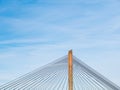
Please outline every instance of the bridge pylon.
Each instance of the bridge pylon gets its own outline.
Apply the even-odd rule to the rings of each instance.
[[[72,51],[71,49],[68,53],[68,90],[73,90],[73,60],[72,55]]]

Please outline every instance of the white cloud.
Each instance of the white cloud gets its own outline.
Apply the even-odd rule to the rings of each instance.
[[[1,41],[0,44],[17,44],[24,43],[22,44],[30,43],[34,44],[35,43],[44,43],[44,45],[47,41],[48,42],[50,41],[45,39],[33,38],[35,39],[31,38],[32,39],[28,38],[30,39],[17,39],[11,40]]]

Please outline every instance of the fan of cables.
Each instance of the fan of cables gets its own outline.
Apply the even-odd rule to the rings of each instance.
[[[37,69],[18,78],[1,86],[0,85],[0,90],[68,90],[68,58],[69,57],[65,56],[61,58],[56,60],[53,62]],[[120,88],[116,85],[107,79],[90,67],[74,56],[73,57],[73,90],[120,90]]]

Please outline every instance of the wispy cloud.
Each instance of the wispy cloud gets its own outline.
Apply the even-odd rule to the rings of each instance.
[[[18,39],[16,40],[8,40],[0,42],[0,44],[8,44],[15,43],[13,44],[17,43],[15,44],[20,43],[18,44],[23,43],[37,43],[50,42],[44,39],[19,39],[21,40]]]

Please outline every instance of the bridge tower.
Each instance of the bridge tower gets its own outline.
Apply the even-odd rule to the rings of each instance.
[[[68,53],[68,90],[73,90],[73,60],[72,55],[72,51],[71,49]]]

